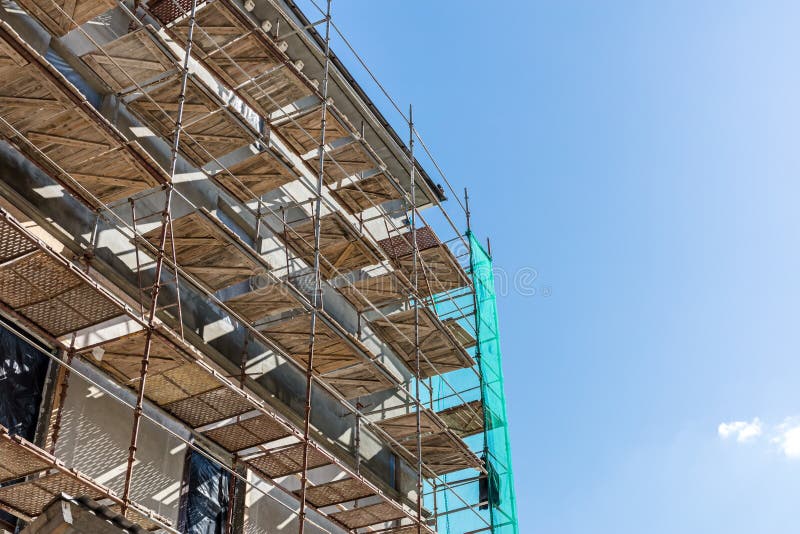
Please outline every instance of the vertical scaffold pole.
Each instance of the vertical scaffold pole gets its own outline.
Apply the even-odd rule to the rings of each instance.
[[[418,259],[419,251],[416,233],[416,211],[417,207],[416,198],[414,143],[413,108],[409,105],[409,143],[411,214],[410,220],[413,261],[412,276],[412,284],[415,292],[414,303],[414,335],[415,357],[415,385],[416,407],[417,467],[417,533],[422,534],[423,481],[423,459],[421,426],[422,406],[420,399],[421,367],[421,355],[419,339],[419,302],[416,296],[419,292],[418,281]]]
[[[483,439],[483,458],[488,471],[489,454],[487,433],[489,428],[488,419],[488,411],[485,404],[484,382],[483,369],[481,362],[480,316],[477,291],[474,286],[476,277],[473,271],[474,265],[474,252],[472,243],[474,238],[471,229],[471,214],[469,200],[468,190],[465,186],[464,191],[465,211],[470,263],[470,275],[473,281],[472,295],[473,300],[476,341],[475,358],[477,363],[481,406],[483,407],[484,420]],[[494,515],[491,506],[489,511],[491,527],[493,530],[494,524]]]
[[[304,534],[307,502],[309,448],[312,402],[313,369],[314,349],[316,335],[317,312],[321,304],[321,294],[320,255],[322,192],[324,180],[324,170],[328,97],[328,88],[330,64],[330,37],[331,15],[331,0],[327,0],[325,34],[324,67],[321,96],[321,130],[318,148],[319,168],[317,179],[316,195],[314,211],[314,249],[313,272],[314,282],[313,286],[308,358],[306,374],[306,398],[304,420],[304,433],[300,498],[300,507],[298,533]]]
[[[70,372],[75,353],[74,345],[75,337],[73,333],[73,339],[70,347],[66,354],[62,356],[66,364],[61,370],[61,376],[57,386],[59,395],[58,402],[58,406],[52,430],[50,449],[50,453],[56,455],[57,442],[59,438],[63,415],[64,408],[67,398],[67,393],[69,385]]]
[[[191,55],[197,0],[192,0],[188,30],[187,43],[181,76],[181,83],[176,116],[175,129],[172,146],[168,182],[165,186],[165,200],[161,223],[161,229],[154,270],[154,276],[147,318],[147,331],[141,366],[139,386],[133,416],[133,423],[125,478],[121,511],[126,517],[129,504],[133,470],[136,459],[136,454],[147,375],[158,303],[167,237],[172,235],[171,211],[174,185],[173,181],[176,171],[179,145],[189,72],[189,60]],[[176,290],[178,283],[176,263]],[[174,256],[174,240],[171,248]],[[181,320],[180,311],[177,319]],[[180,310],[180,299],[177,304]]]

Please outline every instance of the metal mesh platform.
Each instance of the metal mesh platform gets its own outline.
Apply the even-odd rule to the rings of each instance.
[[[37,456],[32,454],[10,439],[5,428],[0,435],[0,483],[22,478],[26,476],[46,470],[50,467],[50,464]]]
[[[102,498],[104,493],[81,481],[64,473],[54,473],[32,480],[0,488],[0,503],[29,517],[35,517],[41,514],[50,502],[56,498],[62,493],[78,497],[88,497],[95,500]]]
[[[88,497],[92,499],[106,499],[111,501],[112,507],[120,505],[122,501],[109,490],[76,471],[66,469],[55,457],[29,442],[19,437],[10,435],[5,427],[0,426],[0,481],[8,484],[0,488],[0,505],[21,519],[29,521],[40,515],[51,502],[63,493],[76,497]],[[156,515],[135,503],[131,503],[129,519],[146,529],[155,530],[162,527],[152,519]],[[40,473],[42,476],[23,481],[18,479]],[[168,524],[164,518],[158,517],[158,521],[164,524]],[[7,483],[12,480],[18,480],[13,483]]]
[[[34,161],[88,202],[94,203],[92,195],[102,203],[109,203],[150,188],[166,180],[165,174],[135,143],[129,142],[104,118],[98,113],[72,85],[42,57],[32,49],[4,22],[0,23],[0,115],[4,122],[0,122],[1,133]],[[89,192],[88,194],[71,183],[63,171]]]
[[[306,499],[313,505],[319,508],[353,501],[375,495],[374,491],[362,482],[356,479],[349,478],[318,485],[308,488],[306,492]],[[294,493],[300,495],[299,490]]]
[[[419,330],[420,348],[423,356],[420,361],[420,375],[424,378],[474,366],[475,362],[458,342],[448,334],[447,327],[440,322],[428,308],[419,308]],[[413,373],[416,369],[416,348],[414,342],[415,314],[413,308],[405,311],[374,319],[371,324],[377,332],[405,362]]]
[[[59,256],[43,251],[10,216],[0,211],[0,272],[0,299],[7,306],[55,337],[106,321],[124,313],[118,304],[99,291],[84,278],[75,267]]]
[[[388,503],[380,503],[372,505],[339,512],[330,515],[331,517],[349,529],[354,529],[401,519],[406,516],[402,510],[395,506]]]
[[[193,428],[200,427],[246,413],[252,409],[252,405],[240,395],[225,387],[218,387],[211,390],[164,405],[164,409]]]
[[[263,455],[253,458],[248,461],[249,466],[257,472],[269,478],[274,479],[298,473],[302,471],[303,444],[299,443],[280,448],[270,451]],[[311,447],[309,451],[308,463],[309,469],[312,469],[332,464],[331,459],[319,451],[315,448]]]
[[[165,330],[153,335],[151,342],[150,361],[145,392],[147,397],[157,405],[167,407],[179,401],[213,390],[221,386],[216,379],[193,363],[193,356],[182,347],[180,342]],[[88,356],[96,347],[101,348],[99,362],[96,355],[86,359],[93,363],[130,387],[137,389],[140,376],[141,363],[146,341],[147,333],[144,330],[86,348],[80,351]]]
[[[205,436],[211,439],[227,450],[236,452],[256,446],[265,444],[291,435],[291,433],[284,425],[265,415],[260,415],[204,432]]]

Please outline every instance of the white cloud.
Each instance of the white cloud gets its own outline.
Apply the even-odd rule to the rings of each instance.
[[[794,459],[800,459],[800,422],[788,420],[777,427],[777,436],[770,441],[777,444],[781,451],[787,458]]]
[[[723,439],[728,439],[736,435],[736,441],[742,443],[752,440],[762,434],[762,427],[760,419],[756,417],[751,422],[741,421],[735,421],[727,423],[721,423],[718,427],[718,434]],[[800,432],[798,435],[798,454],[800,457]]]

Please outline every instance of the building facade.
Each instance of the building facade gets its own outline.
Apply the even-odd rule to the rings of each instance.
[[[0,332],[3,351],[0,388],[0,522],[6,530],[48,531],[46,518],[71,515],[45,511],[61,499],[67,506],[100,507],[132,524],[124,528],[174,532],[393,532],[518,532],[490,256],[469,229],[468,205],[426,172],[432,157],[405,113],[406,132],[396,131],[330,46],[338,37],[327,5],[308,4],[306,14],[292,0],[130,0],[19,0],[3,3],[0,18]],[[444,208],[447,197],[461,208],[456,216]]]

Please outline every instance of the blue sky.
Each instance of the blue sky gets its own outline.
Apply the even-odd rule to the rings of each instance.
[[[512,274],[526,267],[537,271],[534,296],[512,292],[499,301],[522,533],[785,533],[798,531],[800,483],[799,432],[791,433],[800,415],[800,328],[796,325],[800,303],[800,181],[800,71],[798,67],[800,3],[772,1],[529,1],[523,2],[334,0],[334,18],[397,100],[414,105],[417,124],[453,183],[472,191],[475,233],[490,236],[496,263]],[[720,423],[744,422],[720,429]]]

